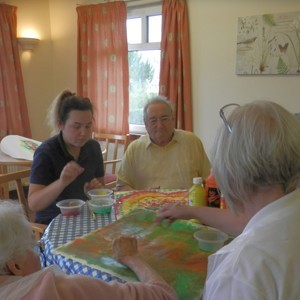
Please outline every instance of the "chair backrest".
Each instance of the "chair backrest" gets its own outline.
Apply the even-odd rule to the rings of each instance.
[[[96,140],[100,143],[104,162],[105,175],[104,178],[105,187],[111,189],[116,186],[117,178],[116,172],[117,170],[117,164],[120,163],[130,141],[130,134],[119,135],[121,134],[115,134],[101,133],[93,132],[92,138]]]
[[[30,169],[25,169],[27,170],[23,170],[9,173],[3,174],[0,175],[0,185],[3,184],[7,184],[10,182],[14,182],[20,204],[22,204],[24,208],[24,212],[29,220],[31,216],[30,211],[28,204],[28,202],[26,198],[23,186],[22,179],[28,178],[30,175]]]
[[[93,132],[92,138],[100,142],[101,148],[105,148],[105,152],[104,149],[102,149],[105,171],[107,171],[107,165],[111,165],[111,169],[110,172],[115,175],[117,168],[117,164],[121,161],[130,141],[130,135],[128,134],[121,135],[119,134],[115,134],[101,133]]]
[[[28,219],[31,223],[33,231],[34,231],[36,241],[37,240],[41,239],[40,238],[47,226],[42,224],[33,223],[34,219],[34,214],[29,208],[28,201],[25,194],[22,179],[28,178],[30,175],[30,169],[25,169],[27,170],[23,170],[4,174],[0,174],[0,186],[6,184],[10,182],[14,182],[20,204],[22,204],[24,210],[24,214],[26,215]]]

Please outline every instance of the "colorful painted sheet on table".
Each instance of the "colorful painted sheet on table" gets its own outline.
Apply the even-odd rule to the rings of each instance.
[[[41,142],[31,139],[17,135],[8,135],[1,140],[0,147],[1,147],[1,151],[10,156],[17,159],[33,160],[33,156],[35,151],[41,144]]]
[[[148,191],[144,191],[138,190],[140,191],[134,190],[136,191],[115,192],[114,196],[116,200],[116,210],[117,216],[123,216],[128,213],[137,208],[157,209],[167,204],[173,203],[184,204],[188,204],[188,197],[187,190],[170,190]]]
[[[164,277],[166,281],[174,287],[178,294],[180,299],[198,299],[203,289],[206,276],[208,254],[200,251],[197,242],[193,237],[194,232],[198,230],[200,225],[185,221],[176,221],[170,226],[154,225],[153,220],[155,216],[155,211],[144,209],[136,209],[119,220],[107,226],[86,235],[56,249],[55,252],[69,258],[104,272],[111,274],[128,281],[135,281],[138,279],[131,270],[116,261],[112,256],[112,250],[111,245],[114,238],[121,235],[135,235],[138,239],[139,255]]]

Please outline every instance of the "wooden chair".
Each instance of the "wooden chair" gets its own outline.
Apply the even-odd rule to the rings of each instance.
[[[101,133],[93,132],[92,138],[96,140],[101,144],[101,148],[105,148],[105,152],[101,155],[103,155],[105,174],[104,179],[105,187],[110,189],[116,187],[117,175],[117,166],[121,161],[130,141],[130,135],[126,134],[122,135],[116,134]]]
[[[25,195],[24,190],[22,179],[28,178],[30,175],[30,169],[25,169],[27,170],[23,170],[4,174],[0,174],[0,185],[7,184],[10,182],[14,182],[17,191],[19,203],[23,205],[24,211],[24,212],[28,219],[31,223],[33,231],[35,236],[35,240],[39,240],[44,232],[47,226],[43,224],[34,223],[34,214],[29,208],[28,202]]]

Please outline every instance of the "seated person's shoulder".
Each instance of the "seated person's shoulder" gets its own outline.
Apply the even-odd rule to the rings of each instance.
[[[136,139],[131,142],[130,143],[128,147],[135,148],[141,147],[147,144],[149,140],[149,137],[146,135],[141,135],[140,137]]]
[[[100,147],[101,147],[99,142],[93,139],[89,139],[86,143],[86,145],[85,143],[86,147],[89,147],[94,149],[97,148],[95,149],[100,149]]]
[[[200,140],[196,134],[190,131],[183,130],[179,129],[176,129],[175,134],[178,138],[179,139],[180,139],[184,140],[188,142],[189,141],[200,141]]]
[[[48,150],[56,149],[59,143],[58,141],[58,137],[57,136],[53,136],[44,141],[42,143],[36,150],[36,152],[43,152]]]

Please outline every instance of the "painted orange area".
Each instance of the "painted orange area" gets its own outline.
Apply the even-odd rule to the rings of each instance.
[[[128,213],[134,209],[138,208],[157,209],[167,204],[171,204],[175,203],[180,204],[188,204],[188,199],[187,190],[178,190],[174,191],[174,190],[149,191],[133,190],[135,191],[115,192],[116,204],[116,210],[118,216],[123,216]]]
[[[55,250],[57,253],[95,268],[117,276],[128,281],[136,281],[137,279],[135,275],[131,270],[119,263],[113,258],[111,245],[114,238],[120,235],[135,235],[138,239],[139,255],[164,277],[166,281],[172,285],[178,293],[179,299],[199,299],[199,296],[202,292],[206,275],[208,254],[199,250],[197,242],[193,237],[194,232],[199,230],[199,225],[186,221],[176,221],[170,226],[154,225],[153,220],[155,216],[155,211],[147,209],[135,209],[117,221],[109,225],[75,240]]]

